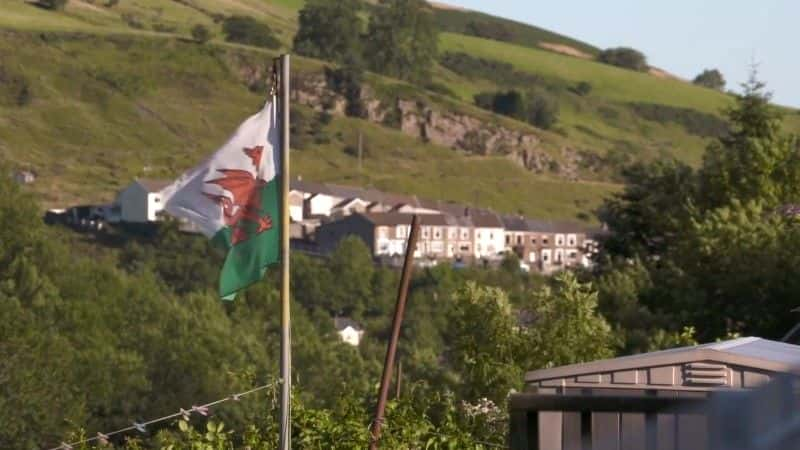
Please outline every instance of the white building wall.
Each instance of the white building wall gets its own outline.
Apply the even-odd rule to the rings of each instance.
[[[363,335],[364,331],[359,331],[355,329],[351,326],[347,326],[346,328],[338,332],[340,337],[344,343],[354,346],[358,346]]]
[[[308,200],[309,204],[309,213],[312,215],[320,215],[329,216],[334,206],[338,203],[342,201],[342,199],[324,194],[316,194]]]
[[[301,205],[291,205],[289,208],[290,217],[292,221],[297,222],[301,222],[303,219],[303,206]]]
[[[158,221],[158,215],[163,209],[163,204],[160,193],[147,193],[147,207],[146,216],[148,221],[153,222]]]
[[[505,230],[502,228],[475,228],[474,241],[474,249],[476,258],[490,258],[488,259],[498,258],[500,253],[505,249]]]

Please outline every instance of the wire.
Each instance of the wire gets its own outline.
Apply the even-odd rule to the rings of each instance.
[[[209,408],[229,401],[238,401],[241,397],[275,386],[275,383],[269,383],[238,393],[205,404],[192,406],[191,409],[187,410],[180,408],[179,412],[142,422],[135,422],[130,426],[106,433],[100,433],[98,432],[96,436],[82,440],[69,443],[62,442],[59,446],[52,448],[48,450],[71,450],[74,446],[88,443],[98,441],[105,443],[108,441],[109,437],[135,430],[144,433],[147,426],[157,423],[162,422],[180,417],[188,418],[191,413],[197,413],[207,417],[209,412]]]

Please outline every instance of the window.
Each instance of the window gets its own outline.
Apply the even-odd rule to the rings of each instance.
[[[464,244],[459,247],[460,250],[464,252],[469,252],[470,250],[470,246],[468,244]]]
[[[469,238],[469,229],[467,228],[461,228],[460,232],[461,234],[461,240],[468,240]]]
[[[529,262],[534,263],[532,262],[536,262],[536,254],[535,252],[531,252],[530,254],[529,252]]]
[[[396,237],[398,238],[402,238],[406,237],[406,235],[405,226],[400,225],[402,226],[396,226]]]
[[[536,245],[537,241],[536,237],[532,237],[530,240],[530,241],[532,245]]]
[[[436,253],[440,253],[443,252],[444,248],[442,242],[432,242],[431,245],[431,251]]]
[[[426,226],[424,227],[422,227],[422,237],[426,239],[428,239],[430,236],[430,227]]]
[[[509,245],[510,245],[511,237],[510,235],[506,235],[505,238],[506,244]]]
[[[522,243],[522,235],[517,235],[516,238],[516,243],[517,245],[521,245]]]
[[[575,247],[577,242],[577,239],[575,234],[569,234],[567,237],[567,245],[571,247]]]
[[[442,239],[442,231],[441,227],[434,227],[433,230],[433,238],[438,240],[441,239]]]
[[[555,240],[555,245],[558,246],[563,246],[564,244],[564,235],[560,234],[557,234]]]
[[[545,237],[542,238],[542,244],[544,245],[548,245],[549,243],[549,238],[545,236]]]
[[[455,227],[449,227],[448,230],[448,239],[451,240],[456,240],[458,236],[458,229]]]
[[[569,258],[575,260],[577,256],[577,252],[573,251],[572,251],[570,252],[569,253]]]
[[[155,203],[159,203],[161,199],[159,196],[154,196],[154,201]]]

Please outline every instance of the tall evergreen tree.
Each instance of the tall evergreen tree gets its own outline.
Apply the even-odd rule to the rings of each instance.
[[[709,146],[705,153],[700,176],[700,184],[705,208],[713,208],[728,205],[735,199],[741,202],[760,201],[767,207],[775,207],[787,202],[794,202],[800,199],[800,155],[794,138],[784,135],[781,130],[781,115],[769,102],[772,95],[764,90],[764,84],[757,80],[755,70],[743,87],[743,93],[737,97],[735,106],[725,112],[731,128],[730,133]]]
[[[381,0],[371,17],[366,38],[365,56],[370,68],[375,71],[410,81],[421,81],[426,78],[436,57],[438,34],[433,15],[427,3],[423,0]]]
[[[362,3],[358,0],[339,0],[335,1],[319,0],[309,0],[299,14],[299,28],[294,38],[293,47],[298,54],[337,62],[345,62],[346,58],[358,58],[361,51],[360,40],[363,24],[359,15]]]

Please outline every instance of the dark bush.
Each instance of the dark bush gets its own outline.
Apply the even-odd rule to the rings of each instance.
[[[69,0],[39,0],[37,4],[43,8],[51,10],[63,10],[67,4]]]
[[[694,84],[713,89],[719,90],[723,90],[726,83],[724,78],[722,74],[719,70],[715,69],[706,69],[701,73],[694,78],[693,82]]]
[[[500,85],[513,86],[539,84],[543,84],[543,80],[539,76],[524,72],[516,71],[513,65],[509,63],[493,60],[475,57],[464,53],[446,52],[440,57],[439,61],[441,65],[458,74],[467,76],[467,77],[488,79]]]
[[[527,121],[536,126],[543,129],[549,129],[558,121],[559,108],[558,101],[551,95],[542,89],[538,89],[528,93],[527,116]]]
[[[454,98],[458,98],[458,95],[448,87],[441,83],[431,81],[424,86],[427,90],[446,96]]]
[[[632,108],[637,115],[646,119],[664,124],[669,123],[675,123],[680,125],[685,128],[688,133],[703,137],[719,137],[724,135],[729,131],[726,122],[722,119],[714,115],[687,108],[682,108],[659,104],[645,103],[632,103]]]
[[[209,29],[205,26],[201,24],[196,24],[191,30],[192,38],[196,41],[200,43],[206,43],[211,37],[211,33]]]
[[[156,23],[152,25],[152,29],[157,32],[166,33],[174,33],[177,29],[175,26],[161,23]]]
[[[26,106],[32,99],[32,93],[30,85],[27,78],[22,74],[4,67],[0,65],[0,105],[17,106]]]
[[[559,107],[555,98],[543,89],[535,89],[525,95],[514,89],[506,91],[498,92],[488,92],[480,93],[474,96],[474,102],[479,107],[526,122],[543,129],[551,128],[558,118]]]
[[[576,94],[580,96],[585,96],[592,92],[592,87],[591,83],[585,81],[581,81],[574,86],[571,90]]]
[[[367,111],[361,96],[364,71],[362,67],[354,62],[336,69],[325,67],[325,75],[328,86],[334,91],[345,97],[346,102],[345,113],[349,116],[362,118],[366,117]]]
[[[144,29],[144,25],[141,21],[139,17],[134,14],[128,13],[123,13],[120,18],[130,27],[136,29]]]
[[[502,24],[479,21],[470,21],[466,26],[465,30],[466,34],[478,37],[501,41],[508,42],[513,42],[514,38],[514,33],[510,31],[507,27]]]
[[[649,68],[644,54],[634,49],[625,47],[605,49],[597,57],[598,61],[603,63],[637,71],[645,71]]]
[[[274,49],[280,47],[280,42],[275,36],[269,26],[250,17],[244,16],[231,16],[223,20],[222,30],[226,37],[227,41],[243,44]]]

